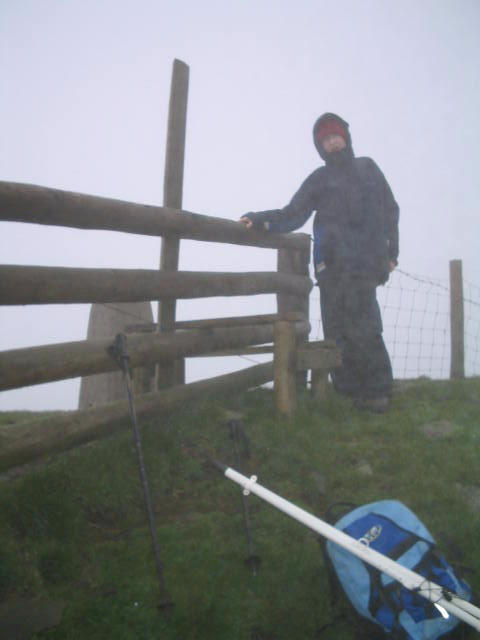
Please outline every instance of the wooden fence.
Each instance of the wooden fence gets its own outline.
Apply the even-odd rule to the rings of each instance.
[[[279,400],[277,406],[282,413],[292,413],[295,403],[295,379],[308,368],[312,370],[312,387],[320,396],[325,390],[325,369],[339,363],[335,346],[324,343],[311,343],[308,351],[299,345],[307,343],[309,331],[309,295],[312,285],[309,275],[310,237],[305,234],[277,234],[248,230],[238,223],[182,210],[183,169],[189,69],[182,61],[174,60],[169,110],[163,206],[151,206],[18,183],[0,182],[0,220],[85,229],[114,231],[162,238],[160,271],[127,269],[89,269],[10,265],[0,266],[0,304],[12,305],[131,302],[158,301],[158,321],[155,327],[142,326],[128,335],[128,351],[132,367],[156,365],[156,390],[136,398],[138,416],[157,415],[210,393],[230,393],[274,380]],[[82,411],[68,412],[46,420],[0,428],[0,469],[30,461],[47,452],[65,449],[120,429],[128,416],[126,400]],[[118,367],[106,352],[114,337],[102,340],[86,340],[0,352],[0,391],[75,377],[115,371]],[[277,271],[249,273],[203,273],[178,271],[179,243],[183,239],[276,249],[278,253]],[[222,318],[177,323],[175,317],[176,300],[180,299],[241,295],[276,294],[278,314],[237,318]],[[275,352],[275,362],[250,367],[241,371],[185,385],[179,365],[185,357],[252,352]],[[259,346],[275,342],[275,347]]]
[[[278,411],[288,415],[295,409],[295,388],[299,378],[305,380],[304,370],[312,369],[312,390],[322,396],[325,391],[326,370],[339,364],[339,353],[335,346],[327,343],[308,343],[309,294],[312,286],[309,276],[310,237],[305,234],[277,234],[248,230],[238,223],[182,210],[182,194],[186,107],[188,88],[188,66],[175,60],[170,101],[163,206],[152,206],[16,183],[0,182],[0,220],[92,230],[106,230],[162,238],[160,270],[67,268],[14,265],[0,266],[0,305],[20,305],[159,301],[158,322],[155,327],[133,327],[128,336],[128,351],[132,367],[156,365],[156,391],[137,396],[136,405],[138,417],[157,416],[210,394],[230,394],[274,380]],[[0,427],[0,470],[30,461],[49,452],[60,451],[122,429],[128,422],[128,408],[125,400],[83,411],[67,412],[42,420]],[[118,367],[106,352],[114,337],[110,339],[70,342],[0,352],[0,391],[71,378],[115,371]],[[278,253],[277,271],[248,273],[178,272],[179,243],[183,239],[276,249]],[[175,319],[176,300],[220,296],[241,296],[274,293],[277,297],[277,314],[180,322]],[[174,365],[186,357],[274,352],[274,362],[253,366],[241,371],[189,384],[178,384],[180,367]],[[456,294],[452,298],[452,377],[463,377],[463,312],[459,313],[461,298],[461,266],[453,265],[451,279]],[[272,347],[258,346],[274,343]]]
[[[237,295],[277,294],[278,313],[273,315],[215,319],[177,323],[182,330],[167,333],[139,331],[128,335],[128,347],[132,366],[171,361],[175,358],[240,351],[275,341],[275,321],[287,319],[297,343],[307,341],[310,328],[308,320],[308,301],[312,283],[308,275],[310,240],[307,234],[273,234],[248,230],[236,222],[162,207],[148,206],[23,184],[0,182],[0,220],[72,227],[79,229],[99,229],[155,236],[181,238],[278,249],[278,270],[274,272],[236,273],[203,273],[122,269],[85,269],[10,265],[0,266],[0,304],[17,305],[121,302]],[[4,390],[114,370],[117,366],[107,353],[110,340],[83,340],[73,342],[4,351],[0,353],[0,390]],[[63,449],[108,433],[120,424],[119,417],[127,415],[125,402],[82,412],[68,412],[44,424],[28,424],[0,430],[0,468],[28,461],[47,451]],[[139,400],[139,415],[148,415],[184,403],[188,397],[204,397],[208,391],[229,391],[260,385],[275,378],[273,363],[267,363],[213,379],[144,395]],[[328,344],[323,352],[333,354]]]

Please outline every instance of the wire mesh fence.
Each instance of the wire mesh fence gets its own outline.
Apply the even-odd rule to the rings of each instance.
[[[417,377],[422,374],[434,378],[445,378],[449,376],[450,362],[450,289],[442,283],[429,280],[399,271],[391,279],[388,286],[379,289],[379,303],[382,309],[384,322],[384,337],[390,351],[395,378]]]
[[[473,284],[468,281],[464,283],[465,298],[464,296],[465,314],[465,342],[466,376],[476,376],[480,375],[480,287]]]
[[[423,376],[438,379],[450,377],[451,351],[450,322],[450,282],[416,275],[397,269],[392,274],[387,284],[377,289],[379,303],[382,313],[385,342],[391,358],[395,378],[413,378]],[[470,377],[480,375],[480,288],[464,280],[464,311],[465,375]],[[322,336],[318,290],[316,287],[311,302],[311,311],[313,330],[319,340]]]

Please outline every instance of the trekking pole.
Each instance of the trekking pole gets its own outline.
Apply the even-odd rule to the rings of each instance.
[[[249,514],[248,509],[246,495],[242,492],[241,496],[242,500],[242,507],[244,523],[246,532],[248,552],[249,554],[245,561],[245,565],[252,569],[253,575],[256,576],[260,565],[261,559],[254,551]],[[239,445],[239,439],[241,434],[244,442],[244,453],[245,457],[249,456],[248,442],[241,423],[238,419],[233,419],[228,422],[230,431],[230,435],[233,441],[237,467],[241,469]]]
[[[133,396],[132,381],[129,369],[129,357],[127,351],[127,339],[125,335],[120,333],[116,337],[114,342],[108,349],[109,355],[116,361],[123,373],[126,386],[130,414],[134,435],[134,442],[137,454],[141,482],[143,490],[144,500],[147,513],[152,544],[161,596],[159,607],[161,609],[166,609],[174,604],[168,598],[163,572],[163,566],[161,561],[158,540],[147,477],[143,456],[141,438],[137,422]]]
[[[434,604],[441,611],[442,609],[480,631],[480,609],[462,598],[400,564],[332,526],[258,484],[256,476],[247,477],[217,461],[212,461],[215,466],[228,478],[242,487],[246,496],[251,492],[304,525],[347,550],[367,563],[396,580],[407,589],[419,594]]]

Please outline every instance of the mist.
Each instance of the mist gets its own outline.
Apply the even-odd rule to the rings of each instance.
[[[400,270],[447,283],[449,259],[462,259],[465,280],[480,287],[480,255],[476,230],[476,212],[480,198],[476,153],[479,142],[480,85],[478,81],[480,5],[475,0],[428,0],[397,3],[381,0],[327,2],[322,0],[242,2],[144,1],[5,1],[0,5],[1,78],[0,125],[1,134],[0,179],[150,204],[162,204],[168,107],[173,59],[181,59],[190,67],[183,208],[193,212],[235,220],[248,211],[282,207],[321,161],[312,143],[312,123],[325,111],[336,112],[349,122],[356,156],[371,156],[383,171],[400,206]],[[67,229],[1,222],[0,241],[2,264],[158,269],[161,240],[119,233]],[[0,307],[0,350],[86,339],[90,305]],[[179,268],[183,270],[222,271],[276,270],[275,251],[182,241]],[[79,380],[72,380],[0,393],[0,410],[73,409],[77,407]],[[275,312],[274,296],[180,301],[177,308],[178,320]],[[188,362],[188,381],[248,366],[251,362],[238,358]],[[317,290],[311,301],[312,339],[321,334]],[[312,218],[300,231],[311,233]]]

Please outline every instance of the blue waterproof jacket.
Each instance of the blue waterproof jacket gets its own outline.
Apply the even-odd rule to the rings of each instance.
[[[325,274],[348,274],[371,278],[382,284],[388,279],[390,261],[397,263],[399,248],[398,225],[399,209],[388,183],[380,169],[372,159],[365,157],[355,158],[347,123],[334,114],[327,113],[317,120],[314,127],[314,141],[318,151],[326,163],[308,176],[288,204],[281,209],[246,214],[257,228],[264,228],[270,231],[284,233],[300,228],[314,212],[314,261],[316,275],[325,267]],[[326,154],[316,137],[316,131],[325,118],[337,118],[346,130],[348,137],[346,148],[336,153]]]

